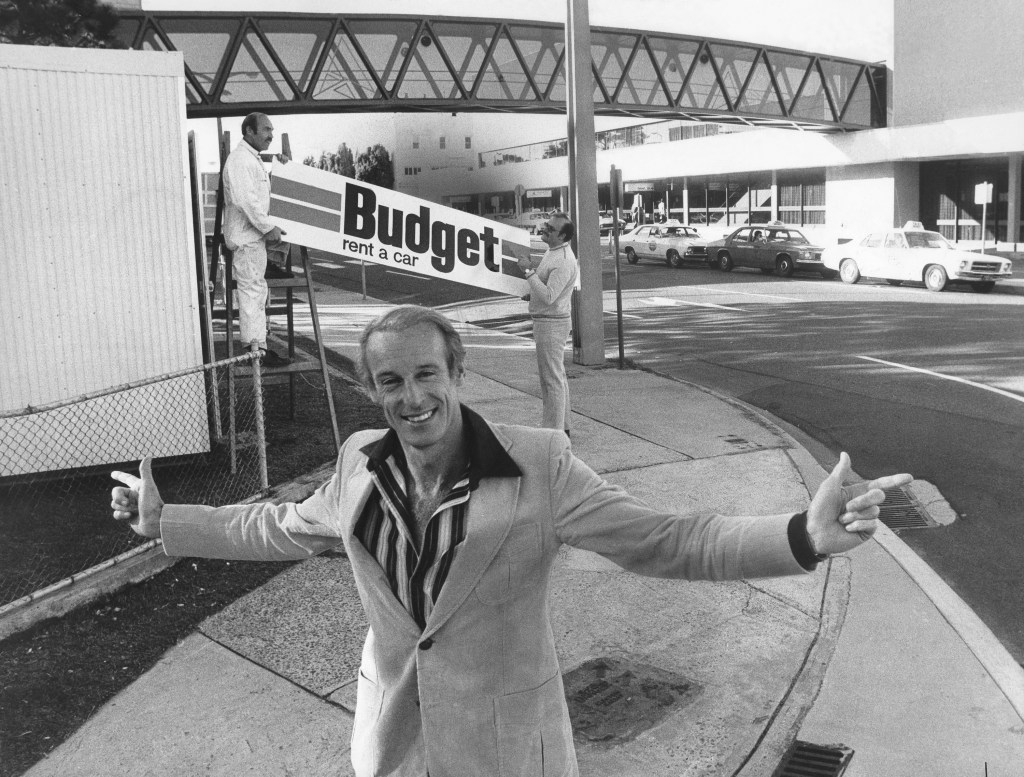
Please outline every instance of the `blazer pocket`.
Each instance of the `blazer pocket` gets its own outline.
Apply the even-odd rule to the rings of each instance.
[[[475,589],[476,597],[486,604],[501,604],[512,598],[518,588],[531,579],[530,571],[539,562],[540,548],[540,530],[537,524],[513,526],[494,559],[484,572]]]
[[[360,668],[357,684],[357,697],[351,744],[351,757],[357,773],[364,771],[375,773],[383,754],[383,748],[387,745],[382,740],[378,724],[384,700],[384,692],[382,687],[368,678]]]
[[[572,735],[564,699],[564,693],[559,675],[555,675],[537,688],[495,698],[495,719],[498,737],[498,772],[501,777],[561,777],[574,772],[575,757],[571,741]]]

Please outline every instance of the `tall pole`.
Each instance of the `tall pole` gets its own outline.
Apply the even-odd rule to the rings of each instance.
[[[577,228],[573,247],[580,264],[581,290],[574,295],[576,303],[573,307],[573,346],[575,363],[586,365],[604,364],[602,265],[597,186],[591,41],[587,0],[567,0],[567,21],[565,29],[567,104],[567,121],[570,216]]]

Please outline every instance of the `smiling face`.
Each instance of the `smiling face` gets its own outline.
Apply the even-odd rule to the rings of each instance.
[[[460,369],[454,375],[449,371],[445,341],[437,327],[429,323],[422,323],[400,331],[378,331],[371,334],[366,344],[366,364],[372,384],[373,399],[382,407],[388,425],[395,430],[404,449],[421,449],[461,445],[462,423],[458,389],[463,383],[464,372]]]

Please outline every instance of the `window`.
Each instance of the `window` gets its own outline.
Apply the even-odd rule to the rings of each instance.
[[[472,148],[472,144],[471,137],[466,135],[465,140],[465,147],[466,149],[470,149]]]
[[[446,149],[446,137],[444,136],[440,136],[439,141],[439,148],[442,150]]]

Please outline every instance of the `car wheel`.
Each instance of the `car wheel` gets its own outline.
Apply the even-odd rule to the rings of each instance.
[[[794,271],[795,267],[793,260],[787,255],[782,255],[776,259],[776,271],[779,276],[784,277],[791,277]]]
[[[632,247],[627,247],[625,251],[627,262],[630,264],[636,264],[639,258]]]
[[[677,269],[683,267],[683,260],[680,254],[676,250],[672,249],[667,254],[667,263],[672,267]]]
[[[903,281],[904,280],[896,279],[887,279],[887,283],[894,286],[898,286],[902,285]]]
[[[774,272],[773,268],[769,268],[761,267],[763,268],[759,268],[761,272],[762,273],[766,275],[770,275]]]
[[[972,284],[975,291],[979,293],[988,293],[992,291],[995,286],[995,281],[983,281]]]
[[[733,269],[734,265],[730,255],[727,251],[723,251],[718,254],[718,265],[720,270],[724,272],[729,272]]]
[[[948,282],[948,277],[944,268],[939,265],[929,265],[924,272],[924,282],[928,290],[935,292],[941,292],[946,286]]]
[[[856,263],[853,259],[844,259],[840,266],[840,276],[843,282],[850,284],[856,284],[860,279],[861,275],[858,267]]]

